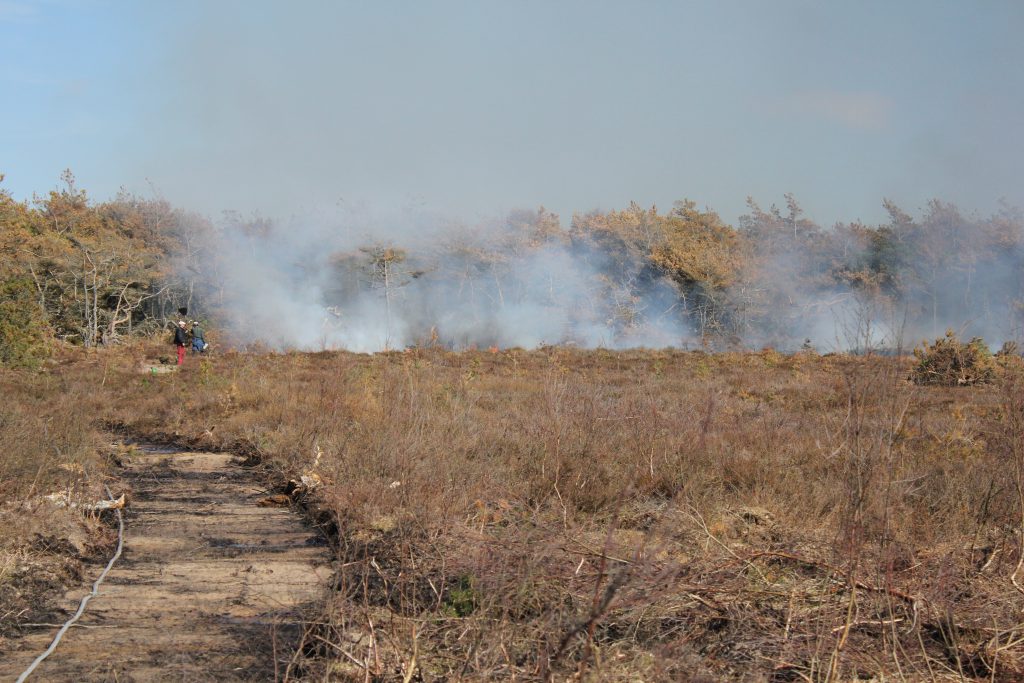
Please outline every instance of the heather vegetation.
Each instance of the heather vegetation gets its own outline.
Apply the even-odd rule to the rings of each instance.
[[[1022,440],[1021,370],[1015,363],[998,364],[991,383],[968,386],[923,385],[910,381],[916,362],[906,357],[662,351],[505,350],[452,353],[435,347],[367,356],[340,352],[214,355],[169,374],[139,374],[139,362],[165,352],[162,344],[98,350],[89,360],[63,355],[43,373],[9,372],[4,379],[41,400],[69,387],[88,387],[52,407],[67,434],[95,434],[98,429],[205,449],[228,449],[248,455],[330,535],[338,565],[329,599],[311,620],[301,653],[287,656],[292,672],[316,680],[404,680],[413,669],[422,680],[558,679],[578,674],[589,680],[950,680],[1018,680],[1024,673],[1024,649],[1020,646]],[[45,509],[33,494],[61,485],[60,454],[81,452],[49,444],[44,433],[25,430],[21,452],[50,448],[55,455],[33,468],[7,471],[5,498]],[[116,466],[84,463],[91,477],[116,476]],[[315,473],[323,485],[312,491],[288,483]]]

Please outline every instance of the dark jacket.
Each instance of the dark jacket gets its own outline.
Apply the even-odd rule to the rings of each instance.
[[[176,326],[175,329],[174,344],[180,346],[187,346],[189,340],[187,331],[179,326]]]

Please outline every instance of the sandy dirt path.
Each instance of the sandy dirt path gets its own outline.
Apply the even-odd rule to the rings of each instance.
[[[78,623],[66,635],[55,652],[27,680],[33,681],[274,681],[276,668],[282,673],[298,636],[298,623],[321,597],[331,575],[329,554],[321,536],[303,524],[299,516],[285,508],[258,506],[257,502],[266,497],[253,472],[238,464],[230,454],[195,452],[162,452],[151,450],[133,456],[124,474],[130,488],[130,506],[125,516],[125,542],[123,554]],[[0,657],[0,681],[13,681],[49,644],[57,628],[43,628],[12,643],[16,648]],[[60,613],[52,619],[59,625],[74,613],[87,586],[67,592]],[[97,566],[87,579],[91,584],[102,568]]]

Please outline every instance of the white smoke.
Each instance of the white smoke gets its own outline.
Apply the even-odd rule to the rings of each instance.
[[[282,223],[232,218],[219,230],[207,253],[213,261],[202,270],[218,274],[218,282],[208,282],[202,306],[214,312],[236,343],[258,343],[273,349],[342,349],[369,352],[433,343],[452,348],[485,347],[524,347],[561,344],[608,348],[682,346],[695,341],[678,309],[678,290],[665,278],[637,287],[635,273],[615,272],[576,254],[563,235],[532,235],[530,222],[546,217],[536,212],[515,212],[516,220],[489,220],[470,227],[427,212],[406,211],[375,216],[364,209],[297,217]],[[224,293],[215,301],[213,290]]]
[[[380,213],[362,206],[308,214],[277,222],[228,216],[206,246],[205,287],[199,287],[197,305],[215,316],[236,344],[258,343],[272,349],[340,349],[369,352],[427,344],[459,349],[472,347],[529,348],[560,344],[609,348],[772,347],[792,352],[808,341],[818,351],[905,349],[952,329],[963,337],[982,336],[992,347],[1020,337],[1024,217],[1009,209],[988,220],[963,216],[953,207],[936,203],[918,223],[901,214],[889,225],[823,230],[800,216],[795,203],[793,216],[760,212],[742,226],[758,257],[744,262],[739,284],[724,290],[707,290],[699,283],[680,284],[641,255],[626,255],[582,232],[564,231],[555,216],[544,211],[514,211],[501,218],[467,224],[420,208]],[[880,277],[872,287],[844,284],[848,278]]]

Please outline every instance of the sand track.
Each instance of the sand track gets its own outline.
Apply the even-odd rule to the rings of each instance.
[[[125,516],[125,544],[123,554],[78,623],[66,635],[58,648],[34,673],[28,681],[274,681],[275,649],[281,672],[293,648],[301,620],[319,600],[331,574],[329,554],[320,535],[303,524],[299,516],[285,508],[259,507],[256,502],[266,496],[253,473],[226,453],[147,451],[133,457],[125,470],[131,504]],[[13,681],[48,645],[57,629],[44,627],[16,641],[0,660],[0,681]],[[87,586],[68,591],[53,622],[61,623],[74,612]],[[97,566],[87,580],[93,581],[102,568]]]

